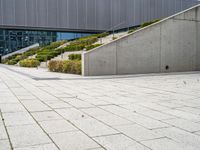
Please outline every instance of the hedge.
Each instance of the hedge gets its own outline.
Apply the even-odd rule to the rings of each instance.
[[[98,41],[98,38],[96,37],[83,37],[85,38],[81,38],[70,43],[70,45],[75,45],[75,46],[79,45],[86,46],[90,45]]]
[[[45,49],[53,49],[57,48],[67,42],[68,41],[62,40],[64,41],[60,41],[54,42],[47,46],[45,46]]]
[[[143,23],[140,27],[142,28],[150,25],[159,21],[161,20],[158,19],[156,20],[155,20],[148,22]]]
[[[16,60],[12,59],[13,60],[8,60],[6,63],[9,65],[14,65],[18,63]]]
[[[90,45],[86,47],[87,52],[88,51],[97,47],[101,46],[103,44],[93,44],[95,45]]]
[[[69,45],[63,48],[63,52],[75,51],[79,51],[84,49],[86,47],[83,45]]]
[[[39,52],[39,48],[33,48],[21,54],[15,54],[11,56],[10,56],[3,61],[3,63],[10,65],[14,65],[18,63],[20,61],[28,58],[28,57],[33,55],[37,53],[38,50]]]
[[[34,59],[23,59],[25,60],[21,60],[19,63],[20,67],[37,67],[41,64],[40,63],[38,60]]]
[[[49,71],[56,72],[68,73],[75,74],[81,74],[81,61],[77,60],[67,60],[63,61],[55,60],[51,60],[48,65]]]
[[[69,55],[68,56],[69,60],[81,60],[81,54],[71,54]]]

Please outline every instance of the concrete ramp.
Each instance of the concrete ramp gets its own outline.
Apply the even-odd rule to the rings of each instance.
[[[105,75],[133,74],[150,73],[168,72],[191,71],[200,70],[200,5],[196,6],[184,11],[167,18],[159,22],[146,27],[119,39],[90,51],[83,54],[82,71],[84,76]]]

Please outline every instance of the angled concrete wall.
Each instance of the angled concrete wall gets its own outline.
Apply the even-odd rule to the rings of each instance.
[[[110,43],[83,54],[83,69],[82,71],[84,76],[101,75],[130,74],[147,73],[168,72],[189,71],[200,70],[200,22],[200,5],[199,5],[185,11],[170,17],[160,22],[154,24],[148,27],[144,28],[129,35]]]

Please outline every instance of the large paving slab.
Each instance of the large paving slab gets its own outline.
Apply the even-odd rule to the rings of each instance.
[[[31,69],[0,65],[0,150],[100,150],[182,150],[199,150],[200,136],[200,72],[165,74],[136,75],[116,76],[90,77],[82,77],[77,75],[73,75],[56,73],[51,73],[44,69]]]

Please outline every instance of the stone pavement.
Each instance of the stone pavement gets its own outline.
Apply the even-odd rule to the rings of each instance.
[[[70,75],[55,73],[51,73],[41,69],[29,69],[0,65],[0,150],[85,150],[188,150],[200,150],[200,72],[186,73],[125,76],[91,77],[87,78],[75,75]]]

